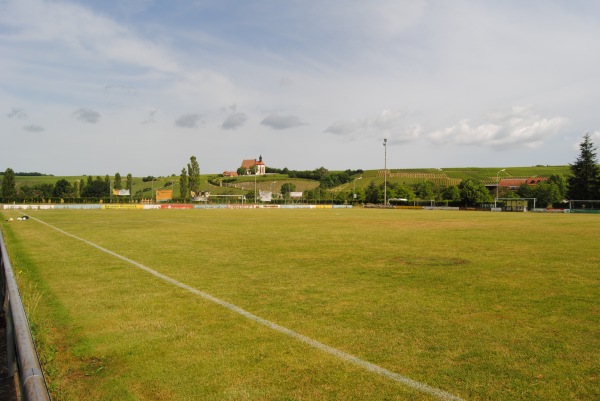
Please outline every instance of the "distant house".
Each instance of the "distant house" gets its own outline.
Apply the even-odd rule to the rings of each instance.
[[[237,171],[225,171],[224,173],[223,171],[223,176],[228,177],[237,177],[238,175]]]
[[[501,188],[508,188],[512,190],[517,190],[521,185],[536,186],[541,182],[544,182],[548,180],[548,178],[540,177],[534,177],[536,178],[531,178],[509,179],[501,179],[498,185]]]
[[[252,174],[252,170],[254,166],[255,167],[256,175],[262,175],[266,174],[266,166],[262,159],[262,155],[261,155],[258,160],[254,159],[250,159],[244,160],[242,161],[241,168],[245,169],[246,170],[246,174],[248,175]]]

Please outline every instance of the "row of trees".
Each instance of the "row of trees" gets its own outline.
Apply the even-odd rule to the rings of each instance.
[[[30,185],[24,185],[17,188],[15,180],[16,175],[12,169],[8,168],[3,175],[1,193],[1,197],[9,201],[17,198],[22,199],[43,199],[60,198],[64,199],[69,198],[92,198],[101,199],[111,196],[111,181],[108,175],[103,178],[98,175],[95,179],[91,176],[87,176],[87,180],[77,180],[72,183],[65,179],[59,179],[54,184],[50,183],[46,183]],[[123,185],[131,192],[133,184],[133,178],[131,174],[128,174],[124,184],[120,174],[116,173],[114,179],[112,189],[123,189]]]
[[[312,170],[299,171],[297,170],[290,170],[286,168],[280,169],[267,167],[266,172],[269,173],[283,174],[288,175],[289,178],[299,178],[319,181],[321,188],[333,188],[337,186],[345,184],[351,181],[355,175],[364,173],[362,169],[354,170],[347,169],[347,170],[340,172],[334,172],[322,167]]]

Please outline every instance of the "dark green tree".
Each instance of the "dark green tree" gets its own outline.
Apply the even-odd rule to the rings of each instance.
[[[129,190],[130,194],[133,194],[133,178],[131,173],[128,173],[126,177],[126,189]]]
[[[445,200],[452,203],[456,203],[461,201],[461,196],[459,188],[455,185],[451,185],[446,187],[442,189],[441,194],[442,201],[443,200]]]
[[[190,198],[190,193],[188,185],[189,182],[186,168],[184,167],[181,172],[180,179],[180,196],[184,201]]]
[[[411,201],[415,199],[415,194],[411,187],[392,182],[387,184],[387,188],[388,192],[387,196],[388,200],[396,198],[397,199],[407,199],[407,201]],[[380,184],[379,187],[380,199],[383,199],[384,184]]]
[[[11,168],[7,168],[4,173],[2,183],[1,191],[1,195],[8,200],[13,200],[16,195],[16,190],[15,173]]]
[[[600,198],[600,169],[596,157],[596,150],[589,134],[590,133],[586,133],[583,140],[580,145],[580,154],[574,164],[570,164],[571,176],[567,177],[568,191],[567,195],[570,200],[595,200]]]
[[[554,184],[557,188],[560,194],[560,201],[562,201],[566,199],[566,198],[568,187],[567,181],[563,175],[559,174],[554,174],[549,177],[548,182]]]
[[[371,180],[371,181],[365,191],[365,202],[374,204],[379,203],[379,191],[376,185],[374,180]]]
[[[114,180],[113,189],[119,190],[122,189],[122,181],[120,173],[116,172],[118,173],[115,173]]]
[[[561,202],[563,201],[563,197],[559,188],[555,183],[548,181],[539,183],[535,189],[536,207],[541,208],[545,208]]]
[[[53,197],[64,198],[69,197],[73,197],[74,193],[73,188],[69,182],[65,179],[60,179],[55,183],[53,191]]]
[[[34,185],[30,187],[28,186],[24,186],[20,188],[20,195],[27,198],[40,199],[52,198],[54,190],[54,185],[50,183],[46,183],[44,184],[40,184]]]
[[[83,189],[82,195],[85,197],[102,198],[108,196],[109,187],[107,186],[106,179],[103,180],[99,175],[96,179],[92,181],[91,176],[88,179],[88,183]]]
[[[435,186],[432,181],[426,180],[428,181],[423,181],[418,183],[415,188],[415,193],[418,198],[422,200],[430,200],[435,199]]]
[[[461,195],[461,201],[464,205],[469,206],[475,206],[480,205],[486,203],[493,203],[493,198],[485,186],[480,182],[475,181],[471,179],[468,179],[461,182],[458,187]]]
[[[200,188],[200,169],[199,165],[195,156],[190,156],[190,163],[187,164],[188,171],[187,172],[188,175],[189,191],[199,192]]]
[[[536,196],[536,191],[535,187],[525,183],[521,185],[520,185],[517,191],[517,195],[522,198],[535,198]]]

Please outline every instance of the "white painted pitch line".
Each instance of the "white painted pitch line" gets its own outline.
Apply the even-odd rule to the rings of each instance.
[[[327,345],[287,328],[253,314],[235,305],[222,300],[156,271],[124,256],[118,254],[82,238],[78,237],[41,220],[33,217],[31,218],[65,235],[85,243],[99,250],[133,265],[163,280],[212,302],[222,306],[249,319],[302,342],[322,351],[330,354],[346,362],[348,362],[374,373],[419,391],[433,396],[441,400],[456,401],[465,401],[459,397],[442,390],[414,380],[359,358],[353,355]]]

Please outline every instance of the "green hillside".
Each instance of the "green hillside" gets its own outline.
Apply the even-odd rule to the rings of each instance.
[[[433,168],[413,169],[388,169],[387,182],[405,185],[412,185],[428,180],[437,185],[458,185],[463,179],[474,179],[486,184],[496,182],[497,177],[506,178],[548,177],[554,174],[570,175],[569,165],[563,166],[503,167],[482,168],[470,167],[437,169]],[[311,190],[319,186],[319,182],[314,180],[297,178],[290,178],[284,174],[271,174],[260,176],[221,177],[214,175],[201,175],[201,191],[208,191],[213,194],[244,194],[255,189],[279,193],[283,184],[292,184],[298,192]],[[143,177],[134,177],[132,195],[138,198],[151,198],[153,189],[173,189],[175,198],[179,196],[179,176],[155,177],[153,181]],[[353,188],[365,188],[373,181],[378,185],[384,183],[384,169],[379,170],[368,170],[352,176],[350,181],[335,188],[335,191],[347,191]],[[88,176],[15,176],[16,188],[46,184],[55,184],[58,180],[65,179],[71,183],[88,180]],[[122,186],[125,186],[126,178],[122,175]],[[111,181],[115,178],[110,175]],[[96,180],[96,175],[91,177]]]
[[[549,177],[554,174],[560,174],[566,177],[571,173],[568,165],[566,166],[543,166],[521,167],[500,167],[484,168],[466,167],[462,168],[422,169],[389,169],[387,176],[388,182],[406,185],[413,185],[423,181],[431,181],[438,185],[458,185],[462,180],[471,179],[477,180],[485,184],[495,183],[498,178],[520,178]],[[356,180],[343,185],[340,189],[348,188],[349,190],[354,184],[358,188],[366,188],[372,180],[377,184],[383,183],[384,179],[384,169],[379,170],[368,170],[359,175],[354,177]],[[503,168],[505,171],[498,173]]]

